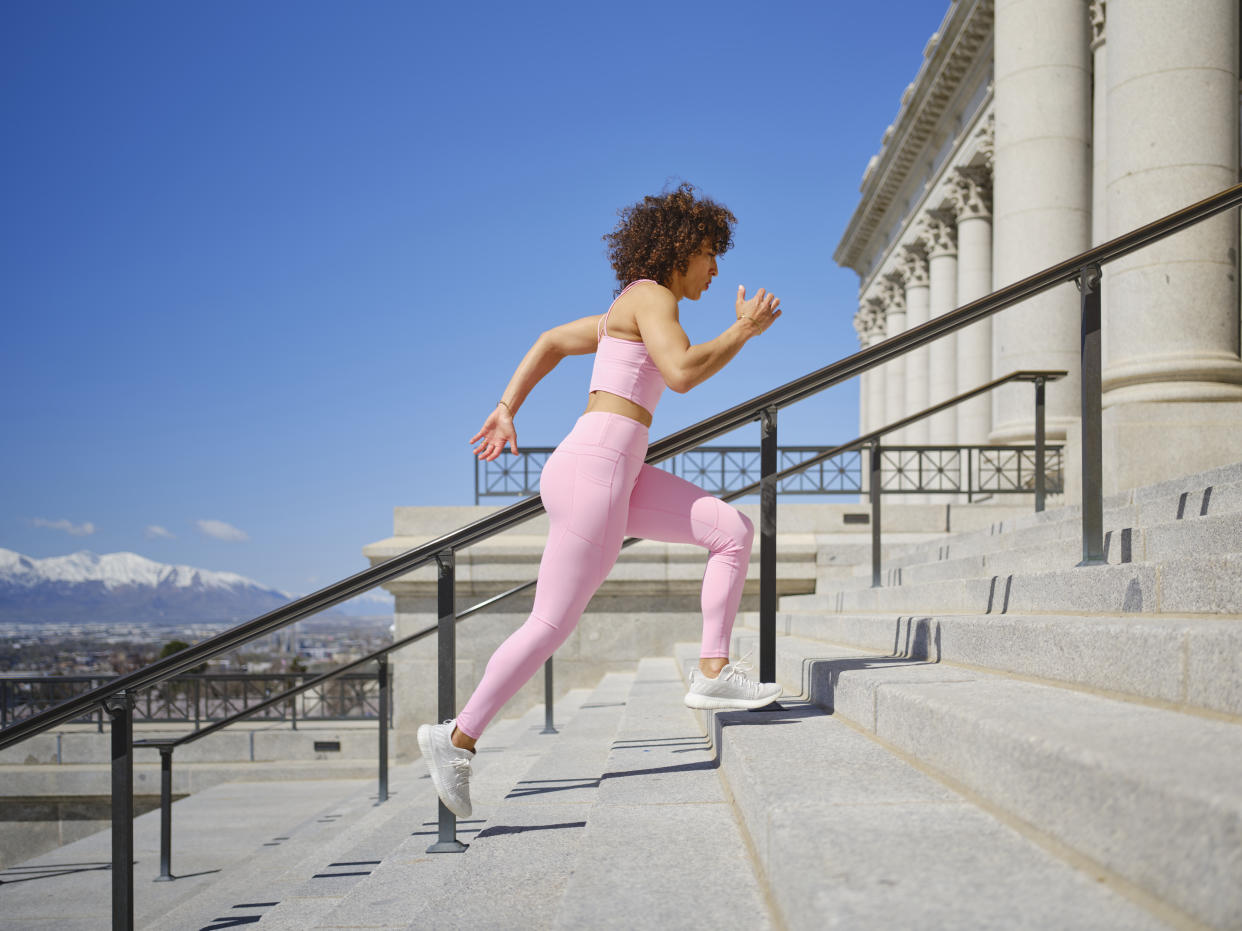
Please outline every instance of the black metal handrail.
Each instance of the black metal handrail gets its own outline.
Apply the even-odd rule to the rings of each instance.
[[[655,464],[760,418],[766,411],[788,406],[1056,286],[1080,279],[1086,269],[1118,258],[1242,203],[1241,183],[994,292],[665,437],[650,445],[646,461]],[[259,637],[347,600],[436,560],[439,555],[475,544],[543,512],[541,498],[534,496],[451,532],[197,644],[30,719],[0,732],[0,749],[79,715],[82,710],[118,693],[144,688]]]
[[[760,540],[760,678],[774,678],[776,479],[776,423],[779,410],[1059,285],[1075,281],[1081,291],[1083,454],[1083,565],[1103,562],[1100,400],[1100,266],[1242,203],[1241,183],[1080,254],[661,439],[650,447],[645,461],[655,464],[758,419],[761,423]],[[541,500],[535,495],[188,648],[0,732],[0,749],[80,715],[85,708],[102,703],[112,719],[114,820],[116,795],[132,795],[132,693],[257,638],[435,561],[438,567],[438,631],[441,635],[438,670],[441,711],[454,705],[455,646],[452,634],[457,618],[453,586],[456,551],[500,533],[543,511]],[[132,836],[113,830],[113,925],[132,927]],[[453,837],[455,818],[440,805],[440,842],[431,849],[464,849]]]

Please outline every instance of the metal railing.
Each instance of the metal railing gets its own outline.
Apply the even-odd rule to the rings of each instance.
[[[759,419],[761,438],[761,480],[754,484],[760,495],[760,679],[775,679],[776,548],[777,426],[779,410],[1059,285],[1077,281],[1080,292],[1081,328],[1082,496],[1083,566],[1103,565],[1102,436],[1100,414],[1100,266],[1242,203],[1242,185],[1238,185],[1080,254],[655,442],[648,450],[647,462],[658,463]],[[452,717],[455,710],[455,552],[510,528],[543,511],[541,501],[534,496],[449,533],[91,691],[0,731],[0,749],[79,716],[88,708],[102,704],[112,723],[113,796],[113,926],[119,930],[133,927],[132,714],[134,693],[287,625],[434,562],[438,568],[438,688],[441,717]],[[455,840],[455,818],[440,805],[440,841],[431,849],[465,849]],[[881,433],[902,426],[896,423],[854,443],[878,447]],[[873,482],[873,508],[878,508],[879,482]],[[1035,472],[1042,482],[1043,464]]]
[[[193,723],[196,729],[204,724],[224,720],[311,677],[309,673],[209,673],[178,676],[146,689],[135,698],[134,723]],[[378,695],[373,674],[342,675],[300,694],[299,699],[268,707],[260,719],[289,723],[295,731],[298,721],[341,721],[374,719],[378,714]],[[118,678],[114,675],[75,675],[53,676],[22,675],[0,677],[0,728],[31,717],[88,690],[99,688]],[[104,717],[99,707],[74,720],[79,723],[94,722],[102,733]]]

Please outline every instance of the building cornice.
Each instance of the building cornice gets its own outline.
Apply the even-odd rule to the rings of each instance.
[[[993,31],[994,9],[993,0],[956,0],[950,8],[939,30],[928,43],[923,63],[914,81],[904,93],[897,117],[884,134],[883,147],[869,163],[860,188],[862,197],[834,254],[834,260],[840,265],[865,273],[861,266],[872,240],[941,122],[945,112]]]

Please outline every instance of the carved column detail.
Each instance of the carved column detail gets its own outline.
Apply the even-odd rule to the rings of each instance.
[[[955,214],[945,210],[933,210],[925,215],[922,226],[929,262],[942,255],[957,255],[957,224]]]
[[[982,218],[991,219],[992,206],[990,172],[981,166],[959,166],[954,169],[952,193],[954,207],[957,213],[958,222],[969,219]]]
[[[901,255],[898,261],[899,273],[906,287],[928,287],[928,265],[926,251],[921,240],[917,241],[903,246]]]
[[[885,318],[895,312],[903,315],[906,310],[906,301],[902,274],[891,273],[884,277],[879,287],[879,297],[885,307]],[[887,335],[897,335],[891,331],[891,327],[885,326]]]

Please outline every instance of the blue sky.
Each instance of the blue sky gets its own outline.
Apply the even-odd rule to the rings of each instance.
[[[656,438],[854,351],[857,277],[830,258],[858,199],[859,180],[948,6],[939,1],[738,3],[422,3],[271,0],[201,2],[10,0],[0,8],[0,179],[1,433],[0,545],[38,558],[88,549],[237,572],[299,594],[366,567],[360,548],[391,534],[394,505],[472,504],[470,439],[540,330],[606,308],[615,284],[601,241],[622,206],[684,178],[737,213],[736,248],[721,260],[718,287],[681,310],[691,340],[709,339],[730,323],[736,284],[780,294],[784,317],[717,376],[688,395],[666,393],[652,428]],[[567,360],[536,389],[516,420],[521,445],[555,445],[584,407],[590,357]],[[857,386],[848,384],[782,413],[782,444],[828,443],[857,434]],[[757,427],[734,435],[732,442],[758,443]]]

